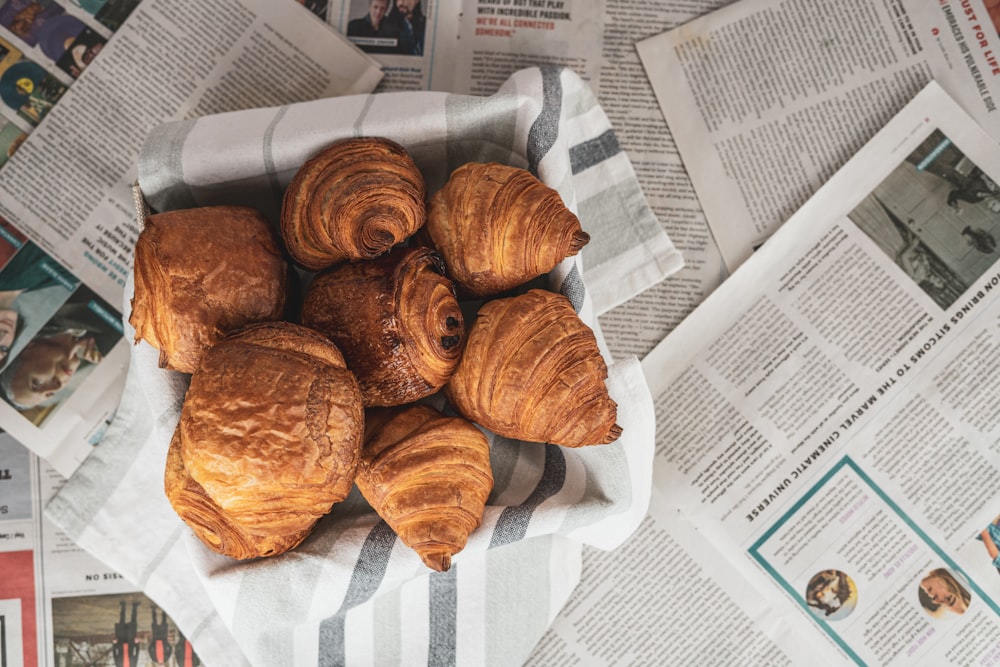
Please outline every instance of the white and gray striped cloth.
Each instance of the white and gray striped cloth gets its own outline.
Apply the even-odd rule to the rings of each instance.
[[[207,665],[521,665],[578,582],[582,543],[612,550],[638,527],[648,504],[654,443],[654,410],[641,369],[635,358],[610,364],[609,391],[618,404],[623,437],[612,445],[575,449],[490,437],[495,485],[482,523],[447,573],[431,573],[353,490],[295,551],[269,559],[241,563],[215,554],[199,543],[171,509],[161,490],[166,450],[179,415],[188,376],[157,369],[157,352],[144,343],[134,346],[123,401],[106,437],[45,510],[47,515],[84,548],[127,577],[169,613]],[[527,168],[559,192],[593,238],[581,258],[569,259],[551,275],[550,287],[567,295],[601,339],[595,316],[680,269],[681,258],[646,203],[630,165],[593,94],[576,74],[561,68],[533,68],[516,72],[493,97],[421,92],[352,96],[168,123],[153,131],[140,155],[139,184],[153,211],[223,203],[250,204],[275,217],[284,187],[307,157],[334,140],[354,136],[386,136],[406,146],[425,175],[430,193],[442,185],[453,168],[465,162],[493,160]],[[126,329],[131,289],[125,288]]]

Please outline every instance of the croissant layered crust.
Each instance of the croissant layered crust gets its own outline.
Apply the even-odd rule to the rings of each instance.
[[[608,372],[593,332],[579,317],[566,297],[546,290],[532,289],[522,295],[488,301],[481,308],[469,332],[461,361],[444,391],[460,414],[504,437],[573,447],[610,443],[621,435],[621,427],[616,424],[618,405],[610,398],[605,382]]]
[[[197,531],[217,536],[204,542],[211,548],[237,558],[272,555],[297,544],[332,506],[346,497],[353,485],[363,436],[364,420],[359,385],[334,344],[320,334],[295,324],[278,322],[251,326],[231,334],[210,349],[192,378],[182,409],[178,432],[178,454],[182,471],[168,466],[166,487],[185,490],[170,497],[176,512]],[[210,529],[206,518],[216,507],[224,519]],[[252,545],[267,545],[268,552],[248,550],[246,536],[253,536]],[[225,534],[227,524],[242,536]],[[171,475],[189,481],[171,483]],[[231,543],[235,552],[221,550]]]
[[[391,406],[412,402],[438,391],[449,379],[458,363],[464,342],[465,326],[453,283],[445,276],[442,260],[436,252],[426,247],[399,247],[372,261],[341,264],[317,275],[304,296],[301,320],[303,324],[330,337],[343,353],[349,368],[357,375],[365,406]]]
[[[552,269],[568,256],[577,254],[589,240],[589,235],[582,230],[579,220],[564,204],[558,192],[543,183],[526,170],[492,162],[466,164],[453,171],[447,183],[429,201],[425,233],[444,258],[449,274],[463,293],[473,297],[484,297],[498,294],[523,284]]]
[[[279,246],[277,234],[262,215],[253,208],[238,206],[212,206],[166,212],[149,216],[135,246],[134,275],[135,290],[129,322],[135,329],[135,341],[144,340],[160,351],[159,367],[193,374],[205,351],[229,332],[251,323],[281,319],[285,310],[288,269]]]
[[[301,266],[312,271],[318,271],[346,260],[370,259],[381,255],[414,233],[425,221],[425,184],[421,173],[405,149],[397,143],[384,138],[364,137],[336,142],[312,157],[296,172],[284,195],[281,216],[281,232],[290,255]]]
[[[463,418],[446,416],[430,406],[419,405],[371,410],[356,483],[362,494],[405,544],[414,550],[428,567],[438,572],[450,569],[452,556],[464,548],[471,533],[481,524],[486,502],[493,486],[488,439],[476,426]]]

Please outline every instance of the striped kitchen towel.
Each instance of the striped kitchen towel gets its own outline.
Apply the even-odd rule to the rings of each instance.
[[[77,543],[131,580],[168,612],[208,665],[521,665],[579,579],[581,545],[614,549],[636,529],[648,505],[655,434],[653,402],[636,358],[610,363],[609,391],[618,404],[622,438],[610,445],[573,449],[490,436],[495,485],[482,523],[447,573],[431,573],[368,506],[356,490],[319,523],[311,536],[295,550],[274,558],[239,563],[205,549],[175,515],[162,493],[165,454],[180,412],[188,376],[158,369],[156,351],[144,343],[134,346],[123,401],[106,437],[45,510]],[[407,146],[434,192],[462,162],[493,160],[527,168],[559,192],[593,238],[583,257],[569,258],[550,275],[550,287],[568,296],[604,346],[595,315],[680,268],[681,259],[646,204],[631,167],[593,95],[579,77],[564,68],[533,68],[516,72],[494,96],[476,97],[436,93],[401,93],[353,96],[169,123],[152,132],[140,156],[139,184],[154,211],[224,203],[252,205],[276,217],[282,193],[298,166],[320,148],[339,138],[382,135]],[[123,303],[127,327],[131,283]]]

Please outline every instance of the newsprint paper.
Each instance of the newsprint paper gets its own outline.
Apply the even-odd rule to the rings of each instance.
[[[993,138],[1000,138],[1000,43],[994,17],[1000,13],[994,1],[966,0],[839,0],[835,2],[806,2],[795,0],[742,0],[637,44],[637,48],[726,264],[732,271],[928,82],[934,78]]]
[[[771,604],[805,618],[815,632],[795,639],[813,646],[817,663],[830,654],[861,664],[995,664],[1000,657],[1000,413],[1000,368],[1000,149],[935,82],[925,88],[715,292],[642,361],[658,408],[656,487],[682,520],[688,522]]]

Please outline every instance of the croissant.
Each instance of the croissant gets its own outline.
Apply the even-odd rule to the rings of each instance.
[[[329,146],[307,161],[295,174],[284,195],[281,216],[281,232],[290,255],[301,266],[312,271],[317,271],[346,260],[370,259],[382,254],[411,235],[425,223],[425,184],[421,173],[405,149],[397,143],[384,138],[368,137],[340,141]]]
[[[471,533],[481,524],[486,501],[493,487],[488,440],[477,427],[463,418],[446,416],[430,406],[418,404],[399,408],[369,410],[364,444],[356,481],[360,492],[407,546],[414,549],[428,567],[437,571],[449,570],[452,556],[464,548]]]
[[[174,446],[165,474],[165,490],[174,509],[209,548],[239,559],[278,554],[298,544],[325,513],[346,497],[353,486],[364,430],[363,408],[357,382],[334,344],[320,333],[285,321],[252,325],[227,336],[208,351],[193,376],[183,404]]]
[[[563,203],[559,194],[525,170],[497,163],[467,163],[454,171],[445,185],[430,199],[425,230],[434,247],[442,254],[450,276],[459,287],[461,293],[474,297],[492,296],[523,284],[551,270],[565,258],[578,253],[590,239],[582,229],[579,220]]]
[[[309,286],[304,297],[301,318],[302,324],[328,335],[343,353],[348,366],[357,375],[365,406],[388,406],[408,403],[438,391],[449,379],[459,361],[465,334],[464,320],[453,285],[445,275],[440,255],[426,247],[399,247],[379,258],[365,262],[344,263],[317,275]]]
[[[280,249],[277,234],[257,210],[241,206],[216,206],[173,211],[149,216],[136,242],[134,265],[134,293],[129,321],[135,329],[135,341],[145,340],[160,351],[158,366],[187,373],[194,372],[204,352],[227,333],[252,322],[276,320],[283,316],[286,300],[287,266]]]
[[[488,301],[481,308],[468,333],[464,353],[457,368],[443,391],[460,414],[500,435],[511,438],[574,447],[613,442],[623,432],[617,422],[617,405],[609,396],[605,382],[609,375],[593,332],[579,317],[566,297],[546,290],[532,289],[522,295]]]

